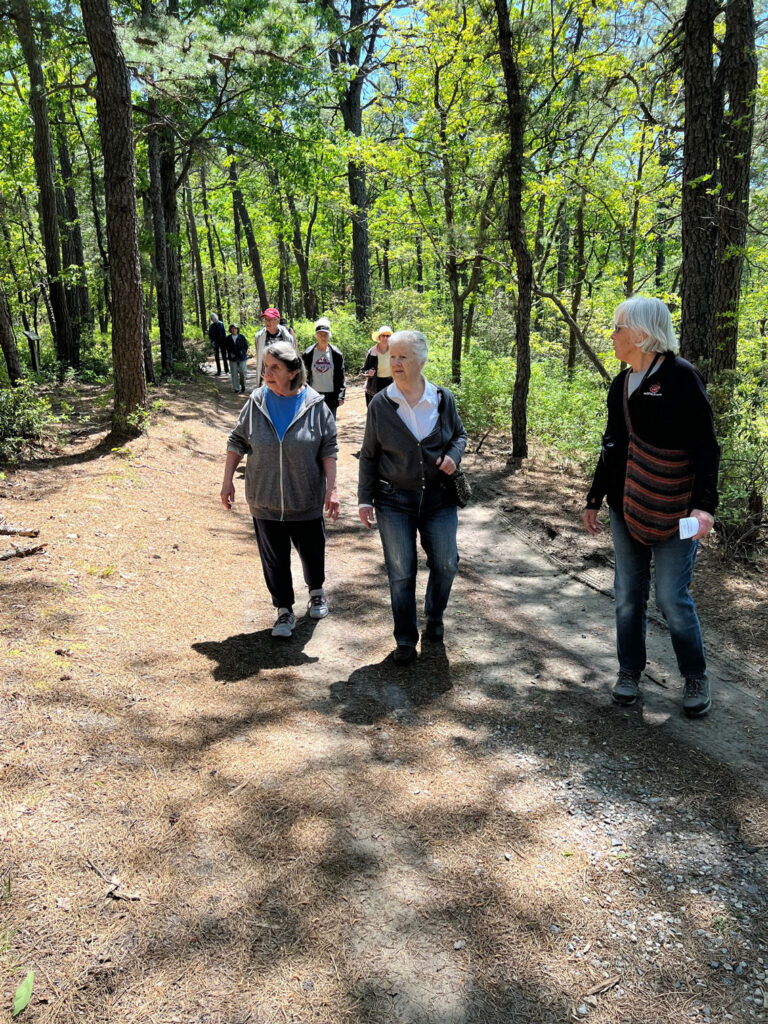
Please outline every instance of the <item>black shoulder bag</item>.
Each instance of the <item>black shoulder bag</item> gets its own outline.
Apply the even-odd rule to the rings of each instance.
[[[460,467],[452,475],[443,474],[442,485],[447,495],[457,507],[462,508],[466,507],[472,496],[472,490],[471,485],[465,473]],[[444,423],[443,416],[444,394],[441,389],[439,403],[440,428],[442,440]],[[445,457],[452,438],[449,438],[444,446],[441,458],[441,462]]]

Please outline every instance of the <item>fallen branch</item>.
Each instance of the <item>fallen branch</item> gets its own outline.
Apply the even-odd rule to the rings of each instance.
[[[0,525],[0,535],[15,536],[35,537],[39,536],[39,529],[33,529],[2,524],[4,525]]]
[[[582,997],[593,996],[602,994],[618,984],[621,979],[621,975],[617,975],[595,985],[582,995]]]
[[[43,544],[31,545],[24,547],[19,547],[13,546],[10,550],[0,553],[0,561],[8,560],[14,557],[25,557],[39,552],[45,549],[47,545]]]
[[[109,877],[96,865],[88,858],[86,858],[86,863],[109,887],[105,894],[105,898],[121,899],[128,901],[138,901],[142,898],[139,892],[131,892],[122,888],[122,883],[116,875]]]

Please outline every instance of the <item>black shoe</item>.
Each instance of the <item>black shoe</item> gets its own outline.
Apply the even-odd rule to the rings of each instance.
[[[639,687],[640,673],[619,670],[617,681],[612,691],[612,698],[615,703],[626,706],[631,705],[635,703],[639,694]]]
[[[442,643],[444,639],[444,626],[442,622],[432,622],[428,621],[426,627],[422,633],[422,641],[426,640],[427,641],[437,643]]]
[[[703,716],[708,713],[711,707],[711,700],[708,679],[704,676],[698,679],[686,678],[685,680],[682,706],[685,714],[691,718]]]
[[[417,658],[417,651],[415,647],[410,645],[402,645],[398,644],[393,655],[393,661],[397,666],[404,667],[412,663]]]

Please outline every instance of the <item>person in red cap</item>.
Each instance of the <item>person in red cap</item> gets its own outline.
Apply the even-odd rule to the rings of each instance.
[[[264,326],[258,333],[254,341],[257,377],[257,381],[261,383],[263,373],[264,353],[267,347],[282,340],[289,342],[296,347],[289,328],[280,324],[281,315],[279,310],[275,307],[269,307],[260,315],[264,322]]]

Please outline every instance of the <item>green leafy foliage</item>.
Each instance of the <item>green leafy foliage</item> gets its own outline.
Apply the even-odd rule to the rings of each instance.
[[[39,394],[34,384],[29,382],[24,382],[17,387],[0,390],[0,461],[10,464],[15,464],[29,442],[41,440],[44,429],[53,419],[50,403],[46,397]]]
[[[34,970],[30,969],[24,980],[17,989],[14,997],[13,1010],[13,1017],[15,1017],[23,1011],[28,1005],[30,1001],[33,989],[34,981]]]

